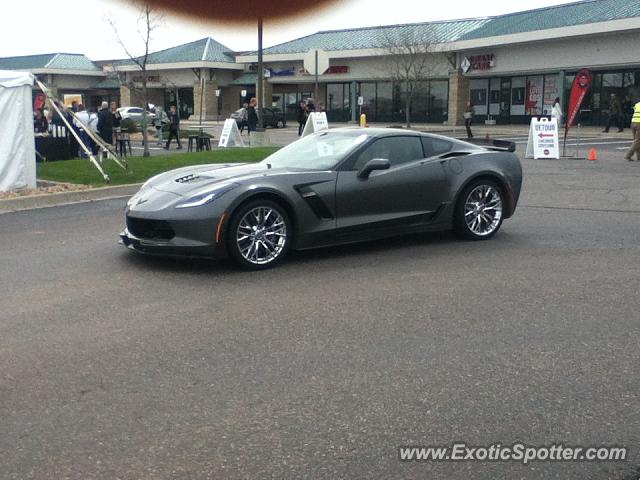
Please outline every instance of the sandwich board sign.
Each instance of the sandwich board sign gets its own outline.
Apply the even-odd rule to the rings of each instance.
[[[313,133],[328,129],[328,122],[327,117],[325,112],[312,112],[307,119],[302,135],[302,137],[306,136]]]
[[[560,159],[559,138],[557,119],[553,118],[550,120],[544,117],[538,119],[534,117],[531,121],[527,145],[526,154],[526,158],[543,159]]]
[[[221,133],[219,142],[217,147],[224,148],[233,146],[237,146],[244,147],[244,143],[239,130],[235,119],[226,119]]]

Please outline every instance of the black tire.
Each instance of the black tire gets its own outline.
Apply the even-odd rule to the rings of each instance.
[[[494,180],[482,178],[473,181],[465,188],[459,197],[455,207],[454,220],[454,231],[463,237],[472,240],[486,240],[494,236],[499,230],[504,219],[505,203],[505,198],[502,187]],[[482,201],[483,192],[488,192],[486,202]]]
[[[281,119],[279,120],[278,120],[276,124],[276,128],[284,128],[286,125],[285,121]]]
[[[257,199],[240,206],[233,215],[227,234],[227,246],[229,254],[233,261],[243,268],[254,270],[264,270],[278,265],[287,255],[292,239],[293,231],[290,219],[285,209],[279,204],[270,200]],[[260,210],[266,219],[260,227],[260,214],[256,215]],[[253,221],[258,230],[252,230],[247,226]],[[255,244],[255,257],[253,256],[254,250],[246,250]],[[282,222],[282,227],[278,226],[280,218]],[[273,246],[273,252],[268,253]]]

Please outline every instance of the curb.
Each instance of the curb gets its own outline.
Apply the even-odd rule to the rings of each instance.
[[[89,202],[130,196],[137,192],[142,184],[132,184],[109,187],[102,187],[79,191],[63,192],[39,195],[36,195],[0,200],[0,214],[27,210],[66,205],[69,204]]]

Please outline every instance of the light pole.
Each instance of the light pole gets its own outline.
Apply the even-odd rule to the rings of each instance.
[[[260,127],[263,127],[262,110],[264,106],[263,71],[263,21],[262,17],[258,17],[258,66],[256,88],[257,89],[258,117]]]

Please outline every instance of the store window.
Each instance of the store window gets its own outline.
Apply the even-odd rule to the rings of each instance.
[[[494,78],[490,80],[489,106],[489,115],[496,116],[500,115],[500,98],[501,80],[498,78]]]
[[[351,88],[351,83],[328,83],[326,87],[326,107],[328,120],[342,122],[349,121],[351,118],[350,104]]]
[[[517,77],[512,79],[511,86],[511,103],[510,116],[525,116],[525,106],[526,84],[526,77]]]
[[[359,84],[359,94],[363,99],[363,104],[359,108],[359,114],[362,113],[367,116],[367,120],[373,122],[377,121],[377,114],[376,83],[370,82]]]
[[[487,115],[488,111],[488,99],[489,79],[475,79],[470,81],[470,99],[474,106],[475,115]]]
[[[447,80],[442,81],[430,81],[430,114],[429,119],[430,121],[439,123],[447,120],[448,104],[448,89],[449,85]]]
[[[544,75],[544,98],[543,115],[551,115],[552,108],[556,98],[559,97],[559,75]]]
[[[526,115],[533,116],[542,115],[543,100],[544,76],[531,76],[527,77],[526,88],[526,94],[525,111]]]
[[[393,84],[390,82],[381,82],[377,84],[376,120],[379,122],[389,122],[393,121]]]

